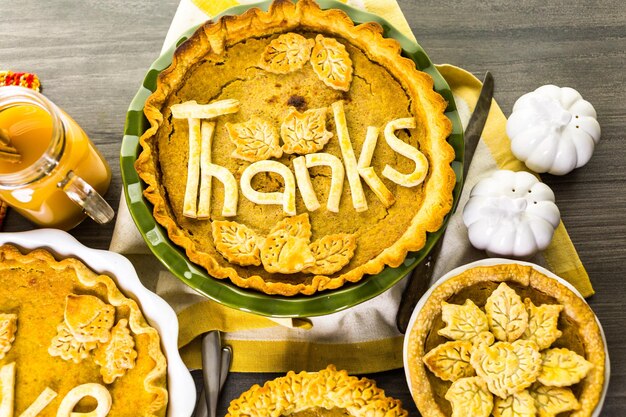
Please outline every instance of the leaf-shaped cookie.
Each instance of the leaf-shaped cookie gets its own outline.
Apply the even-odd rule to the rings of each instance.
[[[540,371],[541,363],[541,355],[538,350],[535,342],[519,340],[512,343],[506,342],[497,342],[491,346],[482,346],[482,350],[477,345],[472,351],[470,362],[476,371],[476,374],[484,380],[492,393],[503,399],[528,387],[535,382]]]
[[[310,246],[311,251],[315,259],[315,265],[303,270],[307,273],[328,275],[338,271],[348,264],[356,249],[356,237],[351,234],[335,234],[331,235],[327,235],[318,240],[314,241]]]
[[[493,417],[536,417],[536,408],[534,400],[528,391],[525,390],[518,393],[516,393],[504,399],[496,397],[494,403],[494,407],[492,413]]]
[[[439,378],[448,381],[455,381],[460,378],[470,377],[476,374],[470,362],[472,343],[468,341],[451,341],[440,345],[430,351],[424,356],[423,361],[427,366],[429,370]]]
[[[519,295],[505,283],[501,283],[498,287],[489,297],[486,302],[485,308],[489,324],[491,331],[498,340],[511,342],[517,340],[524,332],[528,325],[528,313]]]
[[[469,299],[462,305],[450,304],[446,302],[442,302],[442,320],[448,325],[444,328],[439,330],[438,334],[454,340],[463,340],[472,341],[478,334],[489,330],[487,318],[483,312]]]
[[[212,232],[215,245],[218,252],[230,262],[243,266],[254,265],[261,265],[259,246],[257,244],[258,238],[256,234],[253,230],[242,224],[230,221],[218,221],[212,221]]]
[[[60,357],[64,360],[71,360],[75,363],[79,363],[90,355],[90,351],[97,347],[97,342],[93,341],[89,342],[78,342],[65,323],[65,321],[57,326],[57,335],[54,336],[48,349],[49,354],[54,357]]]
[[[452,417],[464,417],[468,416],[477,417],[488,417],[493,409],[493,397],[484,381],[479,377],[460,378],[453,383],[445,394],[445,398],[452,404]]]
[[[334,89],[344,91],[348,91],[351,83],[353,70],[352,66],[352,62],[345,46],[333,38],[328,38],[321,35],[317,35],[310,59],[313,69],[320,79],[328,86]]]
[[[310,57],[312,49],[315,43],[314,39],[308,39],[296,33],[290,32],[279,36],[271,41],[264,51],[259,64],[260,67],[270,72],[280,74],[284,74],[295,71],[303,67]]]
[[[286,218],[278,222],[270,231],[268,235],[261,245],[260,250],[261,259],[264,269],[271,273],[280,273],[289,274],[299,272],[314,265],[315,259],[309,247],[311,235],[311,226],[309,220],[308,213]]]
[[[281,126],[281,137],[284,143],[282,148],[285,153],[290,154],[309,154],[321,150],[334,134],[326,130],[326,116],[327,108],[310,109],[302,113],[298,112],[295,108],[291,108],[290,112],[286,116]]]
[[[101,367],[100,372],[105,383],[110,384],[114,382],[116,378],[124,376],[127,370],[135,368],[135,361],[137,357],[137,353],[134,340],[130,333],[127,319],[121,319],[113,328],[111,332],[111,337],[109,341],[99,346],[95,352],[94,359],[95,363]]]
[[[524,302],[529,315],[528,326],[523,334],[522,338],[526,340],[531,340],[537,343],[540,351],[546,349],[563,334],[558,330],[557,325],[560,312],[564,309],[562,305],[554,305],[544,304],[538,307],[534,305],[530,299],[526,298]]]
[[[584,378],[593,365],[584,358],[573,351],[565,348],[554,348],[542,352],[542,362],[541,371],[537,378],[538,381],[547,386],[561,387],[570,386],[579,382]]]
[[[115,307],[105,303],[97,297],[90,295],[81,295],[69,294],[66,299],[64,318],[68,328],[77,341],[82,342],[98,342],[103,343],[109,340],[110,336],[110,330],[114,323]]]
[[[0,313],[0,359],[4,358],[5,354],[11,349],[13,341],[15,340],[15,336],[17,329],[17,314],[8,314]]]
[[[266,160],[272,157],[278,158],[282,156],[282,150],[279,144],[279,136],[277,130],[272,123],[257,117],[252,117],[246,122],[234,124],[226,123],[226,127],[231,141],[235,144],[236,148],[230,156],[252,162]]]
[[[539,417],[554,417],[559,414],[568,411],[577,410],[581,407],[579,403],[572,392],[569,388],[555,387],[550,387],[536,384],[530,391],[530,395],[534,398]]]

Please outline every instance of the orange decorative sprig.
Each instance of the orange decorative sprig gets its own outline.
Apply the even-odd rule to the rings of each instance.
[[[20,72],[4,71],[0,71],[0,86],[20,86],[32,89],[36,91],[40,91],[40,81],[36,74]]]

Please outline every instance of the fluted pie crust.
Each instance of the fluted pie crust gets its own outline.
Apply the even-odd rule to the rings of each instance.
[[[166,229],[170,239],[183,248],[191,261],[205,268],[211,276],[221,279],[227,278],[240,287],[251,288],[270,294],[297,295],[338,288],[347,282],[357,282],[366,274],[378,274],[386,266],[399,267],[409,251],[421,250],[426,241],[426,233],[438,230],[451,207],[455,176],[450,164],[455,153],[446,140],[451,131],[451,124],[444,114],[447,103],[433,88],[433,80],[426,74],[417,70],[413,61],[402,56],[398,41],[383,38],[381,26],[376,23],[354,24],[344,12],[335,9],[321,10],[313,0],[302,0],[295,4],[287,0],[276,0],[266,12],[253,8],[238,16],[226,16],[215,22],[207,22],[176,50],[171,66],[159,74],[156,91],[147,99],[144,111],[150,125],[140,139],[142,150],[134,166],[147,186],[143,194],[154,205],[153,216]],[[340,264],[340,270],[329,273],[307,273],[305,267],[298,267],[286,274],[267,272],[257,259],[240,264],[231,263],[214,245],[210,221],[185,218],[182,214],[183,167],[187,165],[186,153],[186,121],[179,122],[171,118],[170,106],[184,100],[195,100],[199,103],[230,98],[241,100],[241,111],[215,119],[214,161],[229,168],[238,179],[249,162],[233,159],[230,148],[226,152],[221,148],[227,125],[233,131],[234,122],[242,123],[259,114],[292,114],[326,106],[330,115],[326,125],[334,135],[323,150],[341,158],[331,108],[332,101],[344,101],[351,139],[358,156],[367,125],[377,125],[381,132],[372,166],[380,174],[386,164],[398,167],[399,171],[410,172],[414,166],[413,161],[393,153],[384,142],[381,129],[391,120],[409,116],[416,119],[417,127],[404,137],[428,159],[428,171],[423,183],[412,188],[404,188],[384,180],[395,194],[395,204],[387,208],[364,184],[369,210],[360,213],[352,208],[351,187],[346,176],[338,214],[326,210],[326,195],[320,199],[321,209],[309,213],[313,236],[311,245],[330,234],[349,235],[356,237],[356,248],[351,259]],[[315,75],[310,65],[301,63],[308,55],[295,57],[296,73],[279,74],[284,68],[258,75],[267,64],[259,64],[263,49],[270,41],[285,33],[302,33],[309,41],[299,41],[309,49],[313,38],[339,40],[350,54],[355,67],[347,92],[345,83],[326,87],[320,80],[308,97],[309,83],[296,94],[301,83],[293,74]],[[239,195],[239,211],[235,217],[222,217],[221,190],[213,187],[217,200],[212,203],[210,220],[239,222],[260,236],[268,236],[271,227],[286,216],[280,206],[255,206]],[[272,156],[291,169],[293,147],[285,145],[285,154],[278,147]],[[221,69],[232,64],[237,69],[236,59],[248,62],[248,69],[232,79]],[[262,86],[253,93],[237,90],[240,81],[249,82],[256,75],[262,80]],[[380,95],[359,103],[352,100],[387,84],[375,92]],[[307,213],[298,191],[296,198],[298,214]],[[322,147],[329,139],[323,129],[318,131]],[[241,97],[231,97],[224,91],[235,91]],[[220,86],[212,85],[213,79],[219,79]],[[272,187],[272,180],[259,187]],[[389,205],[388,191],[382,198]]]
[[[0,368],[13,362],[17,371],[15,382],[15,415],[22,413],[46,387],[54,390],[57,394],[37,416],[56,416],[61,402],[73,388],[84,384],[99,385],[109,392],[113,401],[108,416],[165,417],[168,402],[166,358],[162,352],[158,332],[146,322],[137,302],[121,293],[114,281],[109,276],[96,274],[77,259],[69,258],[58,261],[47,250],[37,249],[25,254],[12,245],[2,245],[0,249],[0,273],[2,277],[2,289],[0,293],[0,313],[16,314],[17,327],[11,347],[0,360]],[[73,411],[78,412],[88,411],[94,407],[94,402],[82,400]],[[71,326],[81,327],[80,342],[68,327],[68,319]],[[102,313],[98,319],[92,319],[94,310]]]
[[[425,417],[448,417],[452,415],[450,405],[443,395],[450,385],[450,381],[444,381],[433,374],[425,362],[429,362],[428,353],[449,340],[442,337],[446,332],[442,318],[442,304],[448,306],[452,304],[461,306],[471,299],[478,308],[484,309],[485,301],[497,286],[501,292],[501,283],[505,283],[523,298],[528,298],[535,306],[546,305],[562,306],[552,351],[557,353],[570,350],[584,358],[586,375],[581,381],[574,385],[568,382],[560,385],[572,390],[578,403],[578,409],[558,414],[559,416],[580,417],[590,417],[600,400],[604,384],[605,362],[605,348],[596,317],[584,300],[562,284],[529,266],[511,263],[489,266],[480,266],[469,269],[439,285],[430,295],[408,332],[407,368],[410,375],[412,395],[421,414]],[[473,368],[469,374],[458,376],[470,381],[476,379]],[[472,342],[457,341],[457,345],[468,343],[467,348],[472,349]],[[529,390],[538,387],[538,381]],[[499,402],[498,396],[494,394],[493,398]],[[551,339],[540,350],[550,344]],[[527,396],[527,390],[522,393]]]
[[[386,396],[383,390],[377,387],[373,380],[351,376],[344,370],[338,371],[333,364],[325,369],[315,373],[303,371],[297,374],[291,370],[286,376],[267,382],[262,386],[255,385],[232,401],[228,409],[227,417],[270,416],[304,415],[308,417],[326,417],[345,416],[362,417],[369,416],[392,417],[406,417],[409,413],[403,409],[400,401]]]

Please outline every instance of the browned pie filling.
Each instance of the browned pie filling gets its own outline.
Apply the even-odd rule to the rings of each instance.
[[[105,407],[106,399],[110,398],[109,416],[146,417],[165,416],[167,402],[165,358],[161,351],[158,333],[148,326],[136,302],[123,296],[109,276],[97,275],[76,259],[68,259],[58,262],[46,251],[39,249],[23,256],[14,246],[0,246],[0,273],[2,277],[2,290],[0,294],[0,374],[5,373],[4,377],[0,376],[0,386],[7,392],[14,391],[14,415],[20,415],[43,394],[55,392],[43,402],[44,408],[36,415],[43,417],[64,415],[59,410],[76,389],[82,389],[74,406],[70,406],[69,411],[84,413]],[[8,368],[15,367],[14,379],[5,379]],[[14,320],[7,326],[7,318],[12,316]]]
[[[450,165],[455,153],[446,140],[452,125],[445,115],[446,101],[434,91],[431,76],[416,70],[414,61],[402,57],[398,42],[381,37],[382,27],[372,23],[355,26],[341,10],[323,10],[313,1],[276,0],[267,13],[254,8],[239,16],[206,23],[175,52],[171,66],[160,74],[155,92],[147,99],[144,111],[151,125],[140,139],[143,150],[134,166],[148,186],[143,194],[154,204],[154,216],[175,243],[184,247],[190,260],[206,268],[211,277],[230,279],[234,284],[272,294],[293,295],[338,288],[346,282],[356,282],[366,274],[377,274],[386,266],[400,266],[408,252],[422,249],[427,232],[438,230],[451,206],[455,175]]]
[[[409,116],[410,99],[397,80],[383,67],[369,60],[363,51],[344,42],[354,64],[354,77],[349,92],[333,90],[320,82],[310,65],[296,72],[285,74],[273,74],[258,67],[257,62],[246,58],[259,56],[274,37],[250,39],[230,47],[220,63],[208,59],[197,64],[189,71],[177,92],[170,97],[164,107],[194,99],[206,103],[222,99],[238,99],[242,105],[239,112],[217,118],[212,151],[213,162],[230,170],[238,178],[249,162],[231,157],[232,147],[225,124],[246,122],[252,115],[261,116],[279,126],[290,106],[295,106],[301,111],[329,106],[339,100],[344,100],[346,118],[356,155],[360,154],[367,127],[371,125],[382,127],[391,120]],[[369,209],[359,213],[353,209],[349,186],[345,183],[338,214],[322,209],[309,213],[300,197],[295,200],[298,213],[308,212],[313,233],[312,240],[331,234],[344,233],[356,234],[358,250],[342,271],[352,269],[379,255],[381,251],[390,246],[404,233],[421,204],[422,188],[404,188],[389,182],[388,187],[397,200],[388,210],[384,207],[368,187],[364,189]],[[294,283],[310,283],[314,275],[302,273],[288,274],[270,274],[261,266],[240,266],[231,264],[218,253],[214,247],[210,222],[183,217],[185,179],[180,170],[187,165],[188,129],[186,120],[169,118],[166,109],[166,119],[157,134],[160,179],[176,222],[191,238],[199,250],[213,255],[221,266],[234,268],[241,277],[260,276],[265,280]],[[253,228],[260,235],[267,235],[271,228],[285,216],[280,206],[260,206],[244,198],[240,198],[236,218],[229,219]],[[372,166],[379,172],[388,164],[403,172],[411,172],[414,163],[380,142]],[[315,167],[310,170],[313,186],[320,202],[326,202],[331,180],[330,167]],[[282,178],[273,172],[255,175],[252,184],[254,189],[264,192],[281,192],[284,187]],[[211,219],[225,219],[221,215],[224,197],[222,184],[214,180]],[[399,138],[417,147],[423,124],[418,122],[418,129],[399,133]],[[334,136],[322,150],[341,159],[341,153],[338,142]],[[290,167],[296,155],[284,154],[278,161]],[[327,130],[336,132],[333,117],[327,117]],[[315,33],[304,33],[308,37],[315,38]]]

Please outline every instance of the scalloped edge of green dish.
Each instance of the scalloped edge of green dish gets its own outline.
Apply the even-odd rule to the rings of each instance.
[[[155,88],[158,74],[170,65],[175,48],[190,36],[198,26],[187,29],[179,40],[153,63],[146,75],[141,87],[129,106],[121,149],[120,164],[126,201],[132,217],[152,253],[178,278],[186,284],[210,299],[232,308],[265,316],[278,317],[308,317],[324,315],[340,311],[364,302],[382,293],[397,283],[423,259],[442,236],[450,216],[455,211],[462,187],[462,171],[464,150],[463,131],[452,93],[447,83],[419,45],[405,36],[379,16],[357,9],[334,0],[318,0],[323,9],[336,8],[344,10],[356,24],[374,20],[383,27],[385,37],[394,38],[401,44],[404,55],[414,60],[418,69],[429,74],[434,79],[434,89],[449,102],[445,115],[451,120],[453,128],[448,140],[455,150],[456,158],[452,163],[457,179],[453,194],[453,208],[446,217],[444,224],[438,231],[428,234],[426,244],[422,250],[408,254],[402,265],[396,268],[387,267],[379,274],[365,277],[356,283],[349,283],[336,290],[320,292],[310,296],[296,296],[290,297],[270,295],[237,287],[229,281],[213,278],[203,269],[192,263],[181,249],[169,240],[167,233],[155,220],[152,213],[152,205],[143,198],[144,185],[134,168],[134,163],[140,150],[139,139],[148,123],[142,112],[145,101]],[[215,17],[240,14],[253,6],[267,10],[272,1],[268,0],[258,3],[234,7]]]

